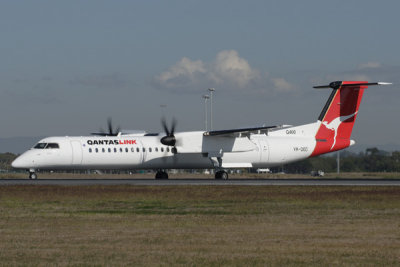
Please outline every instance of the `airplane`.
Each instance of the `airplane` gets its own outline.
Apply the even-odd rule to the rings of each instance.
[[[319,89],[331,88],[332,91],[316,122],[298,126],[285,125],[269,126],[210,131],[197,131],[175,132],[176,123],[173,119],[170,129],[163,118],[162,123],[165,133],[151,133],[141,132],[125,133],[118,130],[113,130],[109,121],[109,133],[95,133],[91,136],[57,137],[49,137],[41,140],[32,148],[22,154],[12,162],[12,167],[28,170],[30,179],[37,179],[36,170],[44,170],[91,169],[95,170],[114,169],[151,169],[156,170],[155,179],[168,179],[167,169],[215,169],[215,179],[229,179],[227,170],[241,168],[269,168],[344,149],[355,144],[355,141],[350,139],[354,123],[357,117],[359,108],[364,91],[368,86],[379,85],[388,85],[392,83],[379,82],[371,83],[364,81],[336,81],[326,85],[313,87]]]

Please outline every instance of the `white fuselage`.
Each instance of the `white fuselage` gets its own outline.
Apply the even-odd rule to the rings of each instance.
[[[166,178],[167,174],[163,169],[204,169],[213,168],[217,169],[216,178],[227,178],[227,173],[220,169],[233,168],[268,168],[347,148],[355,143],[350,138],[364,91],[369,85],[383,85],[388,83],[369,83],[365,81],[336,81],[326,85],[314,88],[332,88],[332,91],[316,122],[295,127],[289,126],[267,126],[203,132],[199,131],[175,133],[175,121],[169,130],[164,119],[162,122],[165,134],[119,134],[115,136],[106,137],[102,136],[72,137],[51,137],[43,139],[33,148],[24,153],[11,163],[14,168],[20,168],[29,169],[31,179],[36,179],[35,170],[42,169],[157,169],[156,178]],[[110,120],[109,125],[110,135],[114,135]]]
[[[126,135],[106,137],[98,136],[76,137],[49,137],[38,142],[44,146],[48,144],[57,144],[57,148],[32,148],[21,155],[12,164],[14,168],[37,169],[171,169],[203,169],[219,167],[224,168],[261,168],[275,166],[307,158],[311,155],[316,143],[315,138],[315,132],[321,122],[277,130],[264,134],[251,134],[247,136],[238,137],[214,136],[210,137],[202,135],[205,132],[183,132],[175,134],[177,140],[176,147],[178,153],[172,153],[172,147],[162,145],[160,141],[161,136]]]

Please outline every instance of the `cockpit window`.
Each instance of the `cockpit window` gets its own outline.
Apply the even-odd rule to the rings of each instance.
[[[46,149],[58,149],[59,148],[59,144],[55,143],[48,143],[46,147]]]
[[[45,149],[47,145],[47,143],[39,143],[35,145],[34,148],[37,149]]]
[[[59,144],[57,143],[39,143],[34,146],[34,149],[57,149],[59,148]]]

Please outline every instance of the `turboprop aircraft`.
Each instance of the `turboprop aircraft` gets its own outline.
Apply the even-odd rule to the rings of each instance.
[[[12,162],[12,167],[29,170],[29,179],[37,179],[36,170],[97,169],[152,169],[157,170],[156,179],[168,179],[167,169],[215,169],[215,179],[228,179],[227,169],[238,168],[268,168],[344,149],[356,143],[350,139],[354,123],[357,117],[360,104],[364,91],[368,86],[391,84],[382,82],[370,83],[363,81],[337,81],[326,85],[313,87],[319,89],[331,87],[332,91],[316,122],[298,126],[283,125],[279,126],[267,126],[211,131],[203,131],[175,132],[176,124],[174,120],[169,129],[165,120],[161,121],[165,133],[149,134],[144,132],[126,133],[114,130],[109,122],[109,133],[98,133],[91,136],[73,137],[49,137],[41,140],[32,148],[25,152]]]

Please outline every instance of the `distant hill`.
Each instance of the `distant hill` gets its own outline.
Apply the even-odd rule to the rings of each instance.
[[[36,143],[45,137],[12,137],[8,138],[0,138],[0,153],[4,153],[8,152],[16,154],[20,154],[25,151],[34,146],[35,142]]]

